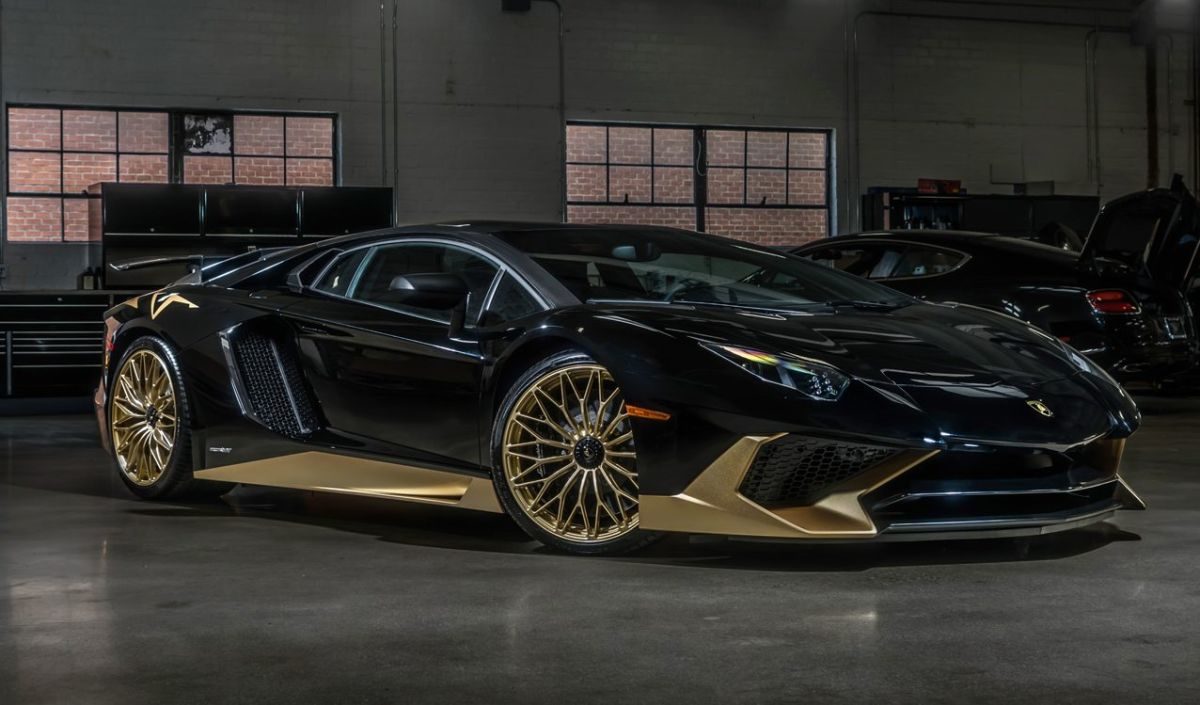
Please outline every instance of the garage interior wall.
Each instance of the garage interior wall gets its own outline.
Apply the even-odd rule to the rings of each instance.
[[[1056,192],[1114,196],[1147,185],[1144,51],[1122,33],[1097,34],[1095,92],[1100,122],[1097,140],[1091,124],[1085,41],[1091,25],[1129,25],[1129,4],[1059,0],[1042,8],[982,2],[840,2],[836,0],[562,0],[565,22],[565,100],[568,119],[833,128],[837,231],[856,226],[858,193],[873,185],[913,185],[918,177],[961,179],[972,193],[1009,193],[1013,181],[1055,181]],[[479,217],[560,219],[561,133],[558,100],[558,18],[554,4],[537,1],[529,13],[502,13],[499,0],[203,0],[193,2],[48,0],[2,1],[3,102],[163,107],[332,111],[339,115],[343,185],[395,185],[400,222]],[[1159,42],[1160,182],[1191,170],[1190,45],[1184,35]],[[72,288],[81,269],[100,260],[95,244],[7,244],[5,289]],[[1020,20],[982,23],[971,17]]]

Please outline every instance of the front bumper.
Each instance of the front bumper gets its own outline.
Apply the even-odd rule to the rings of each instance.
[[[743,437],[703,471],[683,492],[673,495],[641,495],[640,522],[645,529],[761,539],[850,540],[915,540],[1030,535],[1066,530],[1105,520],[1119,509],[1145,509],[1145,505],[1118,474],[1125,439],[1101,439],[1064,453],[1012,448],[968,453],[893,448],[876,455],[874,445],[854,457],[867,459],[862,469],[823,461],[821,471],[814,472],[815,454],[789,468],[779,466],[777,447],[797,441],[787,434]],[[783,479],[761,480],[764,466]],[[848,448],[854,444],[827,442]]]

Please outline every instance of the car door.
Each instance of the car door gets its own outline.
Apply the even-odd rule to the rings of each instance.
[[[448,241],[408,239],[362,247],[344,252],[325,267],[304,297],[281,312],[296,330],[302,368],[319,403],[329,431],[343,435],[350,444],[360,443],[365,450],[377,449],[428,464],[476,468],[480,463],[478,408],[484,359],[479,342],[466,335],[452,335],[451,311],[429,309],[398,302],[389,293],[397,276],[445,273],[462,277],[469,291],[463,316],[467,326],[477,323],[486,298],[502,267],[494,258],[467,245]]]

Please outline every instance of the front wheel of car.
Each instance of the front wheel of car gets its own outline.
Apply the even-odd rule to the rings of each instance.
[[[126,349],[117,366],[109,392],[108,409],[109,430],[113,456],[121,479],[130,491],[144,499],[221,494],[231,488],[230,484],[197,480],[192,477],[190,403],[176,355],[171,346],[157,337],[145,336],[136,340]]]
[[[496,491],[505,509],[529,535],[547,545],[569,553],[593,555],[615,555],[639,549],[659,538],[659,534],[638,528],[639,495],[637,457],[633,433],[622,394],[609,371],[581,352],[564,352],[552,356],[527,370],[509,391],[497,417],[494,433]]]

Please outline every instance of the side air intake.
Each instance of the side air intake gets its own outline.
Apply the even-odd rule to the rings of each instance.
[[[235,387],[244,411],[272,431],[293,438],[303,437],[312,433],[318,425],[316,406],[302,373],[294,352],[286,346],[282,346],[269,336],[257,332],[235,331],[222,337],[231,368],[236,376]]]

